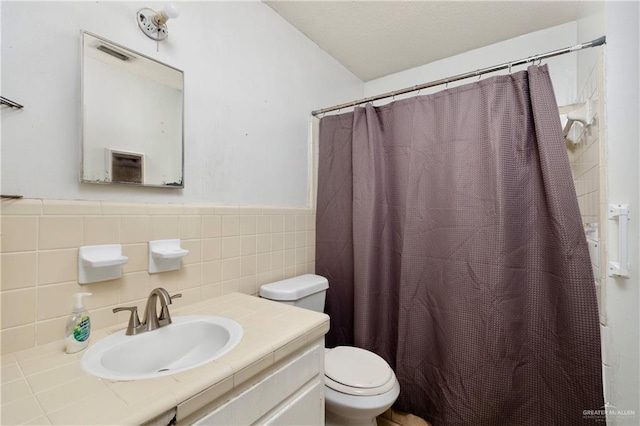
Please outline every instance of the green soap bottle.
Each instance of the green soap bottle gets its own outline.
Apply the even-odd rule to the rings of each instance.
[[[66,353],[70,354],[78,352],[84,349],[88,346],[91,326],[89,314],[84,305],[82,299],[82,297],[91,295],[93,293],[77,293],[72,296],[76,297],[76,303],[70,316],[67,321],[65,332],[65,349]]]

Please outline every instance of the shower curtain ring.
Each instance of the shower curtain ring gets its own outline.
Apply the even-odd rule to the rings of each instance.
[[[511,61],[508,65],[508,70],[510,76],[512,72],[512,64]]]
[[[477,69],[476,74],[478,77],[478,81],[480,81],[482,74],[481,74],[479,69],[478,71]]]
[[[445,89],[448,89],[448,82],[449,84],[448,78],[445,82]]]

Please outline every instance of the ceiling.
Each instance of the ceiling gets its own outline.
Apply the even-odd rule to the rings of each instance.
[[[367,81],[535,31],[576,20],[579,1],[341,1],[278,1],[262,0],[295,27],[362,80]]]

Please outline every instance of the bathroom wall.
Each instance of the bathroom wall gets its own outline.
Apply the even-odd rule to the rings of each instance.
[[[576,33],[576,22],[571,22],[487,46],[404,71],[367,82],[364,87],[366,97],[448,77],[453,75],[460,74],[522,58],[577,44]],[[542,61],[549,65],[550,72],[558,104],[562,105],[572,103],[576,96],[576,55],[563,55]],[[423,90],[419,94],[425,94],[443,90],[445,86],[439,86]],[[473,79],[468,79],[452,83],[448,87],[471,83]],[[526,65],[512,68],[513,72],[524,70]],[[415,96],[414,92],[397,98]],[[486,78],[492,74],[486,74],[481,78]],[[386,103],[383,99],[378,103]],[[504,74],[505,70],[497,73]]]
[[[2,60],[2,95],[25,105],[21,111],[2,109],[2,193],[22,195],[27,198],[187,203],[202,202],[221,204],[298,207],[308,206],[308,115],[311,110],[362,97],[362,82],[262,2],[179,2],[180,16],[169,21],[169,38],[159,44],[148,38],[136,26],[135,13],[143,7],[162,8],[163,2],[16,2],[1,2]],[[78,184],[80,143],[80,29],[91,32],[183,70],[185,75],[185,190]]]
[[[586,49],[577,53],[577,80],[578,94],[575,103],[589,103],[594,117],[590,127],[585,131],[578,125],[574,125],[568,138],[577,141],[577,145],[568,144],[568,153],[580,209],[590,251],[598,300],[599,315],[601,330],[603,389],[605,404],[611,404],[610,390],[611,386],[607,365],[609,357],[612,352],[608,337],[606,296],[607,286],[607,200],[606,123],[604,81],[604,63],[605,49]],[[580,5],[577,26],[579,40],[589,40],[606,34],[605,21],[605,10],[603,2],[586,2]]]
[[[640,171],[640,90],[638,77],[640,73],[640,4],[636,2],[615,2],[605,2],[605,20],[607,39],[604,76],[607,178],[606,182],[607,204],[629,204],[631,214],[628,222],[629,278],[607,277],[606,290],[607,333],[603,338],[611,349],[608,355],[605,377],[610,386],[608,403],[617,410],[632,410],[635,414],[617,414],[608,416],[608,424],[640,425],[640,313]],[[607,220],[607,243],[608,261],[618,260],[618,221]]]
[[[217,207],[207,204],[158,204],[55,200],[2,200],[1,344],[2,354],[63,339],[65,322],[74,301],[71,294],[82,291],[94,293],[85,300],[95,329],[127,322],[129,313],[112,313],[113,307],[136,305],[142,316],[147,295],[154,287],[165,287],[171,294],[182,293],[183,297],[174,301],[178,306],[237,291],[254,295],[262,284],[315,271],[315,215],[313,209],[228,207]],[[80,286],[77,281],[78,246],[119,243],[129,260],[120,279]],[[180,270],[155,274],[147,273],[148,253],[147,242],[151,240],[181,238],[182,247],[190,251]]]
[[[590,252],[598,304],[602,352],[603,393],[606,404],[611,404],[611,376],[609,372],[610,357],[615,350],[610,344],[606,302],[607,292],[607,198],[606,183],[607,179],[606,146],[606,115],[604,109],[605,102],[603,51],[597,49],[598,55],[590,56],[591,61],[579,61],[579,71],[583,85],[575,102],[579,104],[585,103],[589,104],[594,118],[589,127],[585,129],[578,125],[573,126],[568,138],[577,141],[577,145],[567,144],[570,163],[580,210]]]
[[[120,2],[2,2],[2,95],[26,105],[22,111],[2,109],[2,193],[23,195],[24,200],[2,200],[1,352],[5,353],[62,339],[65,319],[72,305],[71,294],[81,290],[95,293],[87,302],[95,328],[126,322],[126,315],[111,313],[113,307],[136,303],[142,311],[144,299],[152,288],[160,286],[185,295],[175,303],[183,304],[235,291],[254,294],[261,284],[314,270],[313,146],[308,117],[310,110],[361,97],[363,83],[261,2],[180,2],[181,17],[169,22],[170,38],[157,45],[140,32],[133,17],[140,7],[162,8],[162,3]],[[80,29],[90,31],[185,71],[185,190],[78,184],[80,141]],[[77,283],[77,249],[82,245],[121,243],[129,261],[120,280],[81,286]],[[181,271],[151,275],[147,274],[147,241],[179,237],[190,252]]]
[[[601,268],[606,262],[606,210],[606,186],[607,170],[605,158],[605,149],[606,145],[604,101],[602,50],[599,55],[595,57],[590,72],[586,77],[574,104],[580,108],[584,105],[588,105],[590,112],[588,119],[592,119],[591,124],[586,128],[579,124],[573,124],[568,137],[572,142],[567,142],[567,150],[583,224],[589,240],[596,241],[601,255],[594,264],[594,273],[598,287],[602,280],[606,280],[606,268]],[[600,306],[601,320],[605,318],[604,306]],[[569,106],[569,110],[575,107]]]
[[[638,146],[640,131],[638,127],[640,94],[638,85],[640,40],[638,29],[640,21],[640,9],[637,2],[584,2],[580,4],[577,26],[579,39],[589,39],[606,34],[608,43],[602,51],[595,49],[578,52],[578,88],[583,89],[577,100],[585,100],[589,93],[598,98],[597,115],[594,130],[587,136],[586,143],[578,147],[569,155],[574,161],[574,169],[585,171],[582,180],[579,176],[576,182],[584,220],[592,220],[597,213],[601,257],[598,291],[600,307],[604,394],[607,411],[607,424],[636,425],[640,423],[640,371],[639,367],[640,353],[638,342],[640,319],[638,313],[640,304],[639,254],[640,234],[636,212],[639,204],[640,179],[638,175],[640,153]],[[630,278],[608,277],[607,262],[618,260],[618,222],[607,218],[608,204],[630,204],[631,217],[628,231],[630,268]],[[594,162],[597,157],[599,165]]]
[[[606,124],[604,82],[604,64],[605,48],[587,49],[577,52],[577,97],[570,103],[576,105],[588,103],[593,119],[590,126],[585,132],[579,124],[573,126],[568,138],[577,142],[577,144],[568,143],[567,148],[582,218],[583,225],[592,224],[587,231],[589,239],[598,241],[601,256],[597,261],[596,281],[598,286],[606,280],[606,270],[601,266],[606,264],[606,203],[607,199],[606,190],[607,169],[606,164]],[[586,2],[579,5],[577,31],[579,41],[591,40],[606,34],[604,2]],[[601,306],[601,321],[606,324],[604,306]],[[561,106],[561,113],[570,110],[573,106]]]

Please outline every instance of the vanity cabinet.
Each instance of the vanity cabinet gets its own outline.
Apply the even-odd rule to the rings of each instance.
[[[233,390],[211,402],[207,402],[201,407],[194,407],[193,401],[200,399],[198,394],[177,406],[177,425],[207,426],[212,425],[248,425],[252,424],[293,425],[324,425],[324,340],[320,339],[314,343],[305,347],[237,386]]]

